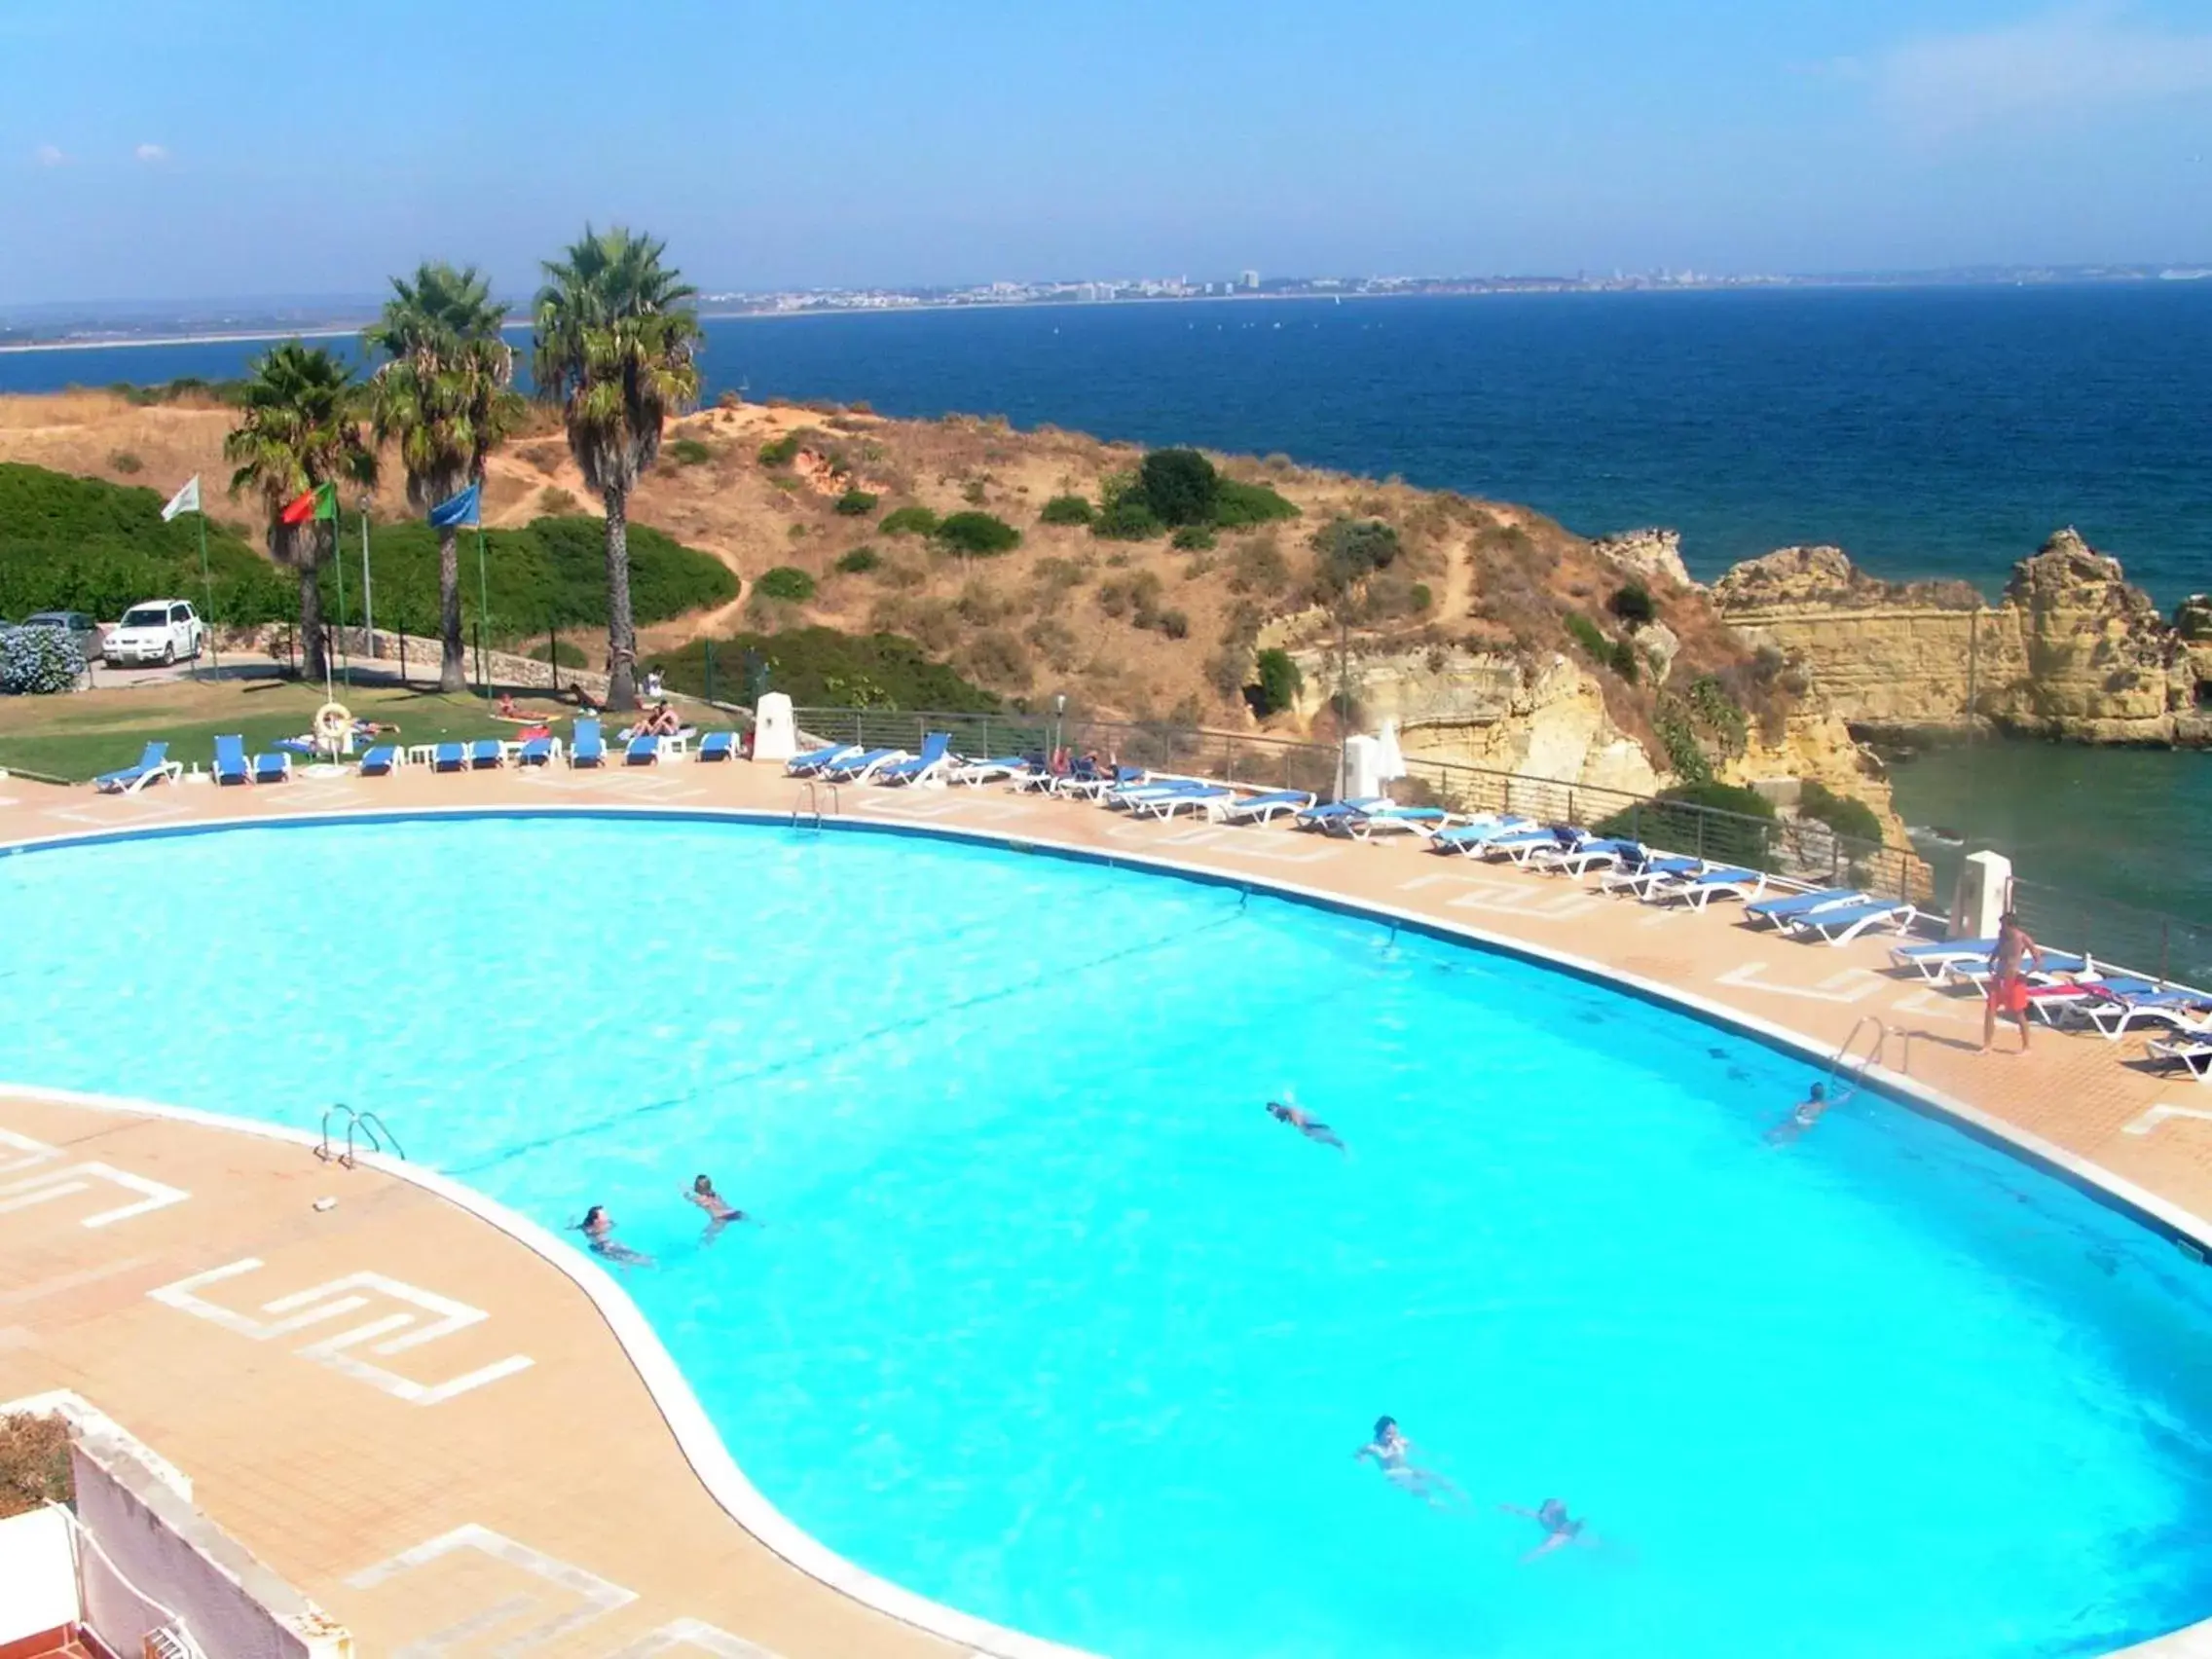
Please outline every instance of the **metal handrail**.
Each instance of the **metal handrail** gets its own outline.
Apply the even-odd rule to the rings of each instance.
[[[795,830],[799,826],[803,812],[811,821],[811,827],[819,832],[824,819],[820,792],[825,789],[830,793],[830,815],[841,815],[841,797],[835,781],[810,779],[802,780],[802,789],[795,797],[789,824]]]
[[[1862,1033],[1871,1027],[1875,1037],[1874,1043],[1865,1057],[1853,1068],[1853,1075],[1862,1082],[1867,1071],[1880,1062],[1886,1051],[1891,1028],[1876,1015],[1866,1014],[1857,1021],[1832,1057],[1828,1070],[1828,1080],[1832,1085],[1840,1078],[1853,1048]]]
[[[343,1103],[334,1103],[323,1110],[319,1142],[313,1150],[319,1161],[336,1162],[349,1169],[356,1166],[359,1140],[365,1138],[370,1151],[383,1155],[388,1150],[404,1161],[407,1157],[396,1135],[374,1110],[357,1111]],[[333,1116],[344,1113],[345,1143],[343,1152],[337,1151],[332,1144],[331,1125]]]

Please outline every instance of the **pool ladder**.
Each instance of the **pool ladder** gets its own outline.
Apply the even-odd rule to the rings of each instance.
[[[1874,1066],[1887,1064],[1892,1041],[1899,1043],[1899,1070],[1909,1077],[1910,1071],[1911,1045],[1918,1032],[1891,1026],[1877,1016],[1869,1014],[1860,1018],[1833,1056],[1828,1069],[1828,1080],[1832,1085],[1848,1073],[1855,1089]],[[1854,1057],[1854,1051],[1859,1047],[1862,1034],[1872,1033],[1873,1041],[1862,1055]]]
[[[397,1137],[375,1111],[357,1111],[340,1102],[324,1108],[320,1140],[314,1150],[316,1158],[324,1161],[335,1161],[347,1168],[354,1168],[359,1143],[365,1143],[367,1150],[380,1154],[389,1152],[404,1161],[407,1156]],[[341,1114],[344,1133],[343,1151],[333,1144],[332,1121]]]
[[[819,833],[823,824],[822,792],[828,791],[830,815],[841,815],[841,803],[838,786],[835,782],[810,779],[805,781],[794,801],[790,820],[791,827],[795,830],[804,824]]]

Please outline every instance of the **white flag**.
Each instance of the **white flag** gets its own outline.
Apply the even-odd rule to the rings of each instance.
[[[181,513],[202,511],[200,477],[195,474],[168,501],[162,510],[161,516],[164,522],[172,520]]]

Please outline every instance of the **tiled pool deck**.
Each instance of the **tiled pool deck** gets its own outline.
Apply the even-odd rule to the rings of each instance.
[[[788,1563],[806,1549],[740,1501],[766,1542],[725,1508],[736,1477],[693,1464],[698,1426],[651,1387],[616,1330],[625,1307],[593,1299],[597,1270],[558,1266],[520,1237],[415,1180],[320,1164],[298,1143],[41,1092],[1,1068],[0,1174],[0,1400],[67,1387],[86,1396],[191,1475],[211,1517],[356,1634],[363,1654],[523,1652],[589,1659],[693,1653],[801,1659],[1008,1650],[987,1629],[934,1635]],[[2182,1232],[2211,1235],[2212,1088],[2144,1069],[2141,1035],[2115,1042],[2039,1030],[2031,1055],[1978,1055],[1980,1003],[1892,973],[1880,937],[1831,950],[1746,930],[1733,903],[1701,915],[1601,897],[1587,884],[1428,854],[1405,842],[1366,845],[1268,830],[1153,822],[992,788],[927,791],[844,788],[839,817],[1034,841],[1321,894],[1567,959],[1832,1052],[1867,1015],[1911,1034],[1909,1078],[1932,1097],[2130,1196]],[[631,770],[313,778],[262,788],[165,787],[121,799],[0,779],[0,844],[116,830],[348,812],[498,808],[792,812],[798,789],[772,767],[741,763]],[[2167,1646],[2175,1653],[2212,1649],[2203,1630]]]

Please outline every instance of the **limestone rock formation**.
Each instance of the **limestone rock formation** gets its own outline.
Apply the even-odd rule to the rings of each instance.
[[[1634,576],[1685,588],[1695,587],[1681,557],[1679,533],[1669,529],[1649,528],[1595,538],[1591,544],[1592,551]]]
[[[2067,528],[2016,567],[2000,603],[1990,606],[1966,582],[1889,583],[1863,574],[1835,548],[1789,548],[1733,568],[1712,589],[1723,615],[1749,643],[1782,651],[1853,727],[1883,732],[1963,730],[1980,724],[2083,743],[2200,743],[2212,736],[2212,719],[2197,711],[2212,693],[2212,606],[2182,608],[2187,626],[2168,625],[2146,595],[2126,582],[2121,567]]]

